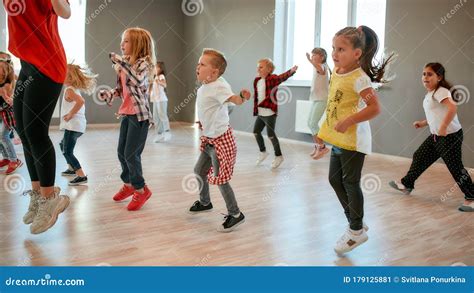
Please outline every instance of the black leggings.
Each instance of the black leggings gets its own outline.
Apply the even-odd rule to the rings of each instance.
[[[51,119],[62,88],[62,84],[56,83],[36,69],[36,67],[22,60],[21,63],[21,69],[14,94],[14,115],[16,122],[16,130],[22,141],[23,149],[26,162],[31,181],[39,181],[41,187],[49,187],[54,186],[55,179],[56,163],[55,151],[48,133]]]
[[[267,134],[273,145],[275,156],[280,156],[282,155],[279,142],[275,132],[275,128],[277,115],[276,114],[271,116],[257,116],[254,127],[253,131],[257,141],[260,151],[265,153],[266,149],[263,137],[261,133],[266,125],[267,129]]]
[[[405,177],[401,181],[404,186],[408,188],[414,188],[415,182],[421,174],[437,160],[441,157],[445,163],[453,178],[456,182],[465,196],[465,199],[472,200],[474,199],[474,186],[468,172],[464,167],[462,161],[462,153],[463,131],[461,128],[460,130],[444,137],[434,135],[430,135],[415,152],[413,156],[413,160],[411,164],[410,169]]]
[[[363,228],[364,205],[364,199],[362,190],[360,184],[362,170],[365,158],[365,154],[355,151],[346,150],[333,146],[330,159],[329,174],[329,181],[335,192],[344,210],[344,212],[352,230],[358,231]]]

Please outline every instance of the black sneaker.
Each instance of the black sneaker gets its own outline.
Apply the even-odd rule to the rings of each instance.
[[[224,218],[224,223],[218,227],[218,231],[221,232],[229,232],[233,231],[236,227],[245,222],[245,217],[242,211],[238,217],[234,217],[230,215],[226,215]]]
[[[74,186],[83,184],[87,183],[87,176],[82,177],[80,176],[76,176],[73,180],[69,182],[69,185]]]
[[[62,172],[61,171],[61,175],[66,176],[75,176],[76,174],[74,170],[66,169],[68,170],[66,170]]]
[[[196,214],[194,213],[206,212],[210,211],[213,208],[212,203],[209,203],[209,204],[205,206],[200,203],[200,201],[195,201],[191,208],[189,209],[189,213]]]

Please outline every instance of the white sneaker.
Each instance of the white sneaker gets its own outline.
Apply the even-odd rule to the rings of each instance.
[[[170,140],[172,136],[170,132],[168,131],[167,130],[164,134],[164,140],[165,142]]]
[[[33,221],[37,213],[38,209],[39,200],[41,196],[39,192],[34,190],[31,190],[26,192],[25,191],[24,195],[29,195],[30,197],[30,201],[27,213],[25,214],[23,218],[23,222],[26,224],[31,224]]]
[[[260,165],[268,156],[269,154],[266,152],[260,152],[259,156],[256,162],[256,165]]]
[[[368,240],[368,237],[364,228],[361,233],[361,234],[358,235],[354,234],[354,230],[348,229],[346,231],[337,242],[335,248],[334,246],[334,250],[338,255],[342,255],[353,250],[355,248],[359,246]]]
[[[276,156],[272,162],[272,169],[275,169],[279,167],[283,161],[284,161],[283,156]]]
[[[33,234],[37,234],[45,232],[55,224],[60,213],[61,213],[69,206],[70,200],[68,196],[64,195],[60,195],[60,188],[55,186],[54,191],[54,196],[49,198],[45,198],[41,197],[38,201],[38,210],[32,223],[30,227],[30,232]]]
[[[158,133],[154,140],[155,143],[159,143],[164,141],[165,137],[163,136],[165,135],[159,134]]]

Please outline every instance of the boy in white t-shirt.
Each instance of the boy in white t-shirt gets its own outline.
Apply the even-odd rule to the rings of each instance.
[[[239,95],[235,95],[226,80],[221,76],[225,71],[227,64],[225,57],[218,51],[211,49],[204,49],[198,63],[196,72],[198,81],[203,83],[197,92],[198,123],[202,132],[200,149],[201,153],[194,169],[199,185],[200,200],[196,201],[188,211],[193,214],[210,211],[213,207],[210,200],[209,183],[217,185],[223,197],[229,214],[224,217],[224,221],[217,231],[228,232],[232,231],[246,219],[240,211],[233,191],[229,183],[232,176],[235,163],[237,150],[234,137],[229,123],[228,102],[237,105],[241,105],[250,98],[251,94],[249,90],[243,89]]]

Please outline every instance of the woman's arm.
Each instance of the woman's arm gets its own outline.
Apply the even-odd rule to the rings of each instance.
[[[71,11],[70,6],[67,0],[51,0],[52,5],[55,13],[60,17],[66,19],[70,18],[71,14]]]

